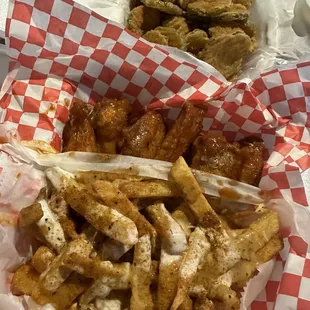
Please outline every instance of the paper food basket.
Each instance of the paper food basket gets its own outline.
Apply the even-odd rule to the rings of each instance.
[[[232,84],[227,82],[214,68],[185,53],[172,49],[166,49],[138,38],[122,25],[107,19],[71,0],[22,0],[10,2],[6,30],[10,61],[9,73],[1,90],[0,110],[0,132],[1,142],[10,142],[1,145],[0,160],[0,267],[0,309],[43,309],[34,305],[29,298],[21,299],[9,294],[10,272],[30,255],[27,239],[21,239],[16,228],[17,212],[23,207],[32,203],[45,183],[43,168],[50,165],[58,165],[61,161],[57,155],[51,155],[45,161],[32,151],[23,147],[19,140],[43,140],[60,152],[62,131],[69,114],[69,105],[78,98],[92,104],[103,97],[127,97],[135,110],[158,109],[166,119],[173,121],[185,100],[204,101],[208,109],[204,122],[204,131],[222,133],[231,141],[251,135],[258,135],[262,137],[269,152],[259,187],[277,199],[272,201],[270,205],[280,213],[285,246],[276,259],[263,266],[259,275],[251,280],[243,296],[242,309],[263,310],[310,309],[310,215],[309,206],[310,176],[308,172],[310,165],[310,62],[296,63],[276,68],[253,79],[243,79]],[[98,163],[87,165],[88,155],[80,156],[72,166],[95,167]]]

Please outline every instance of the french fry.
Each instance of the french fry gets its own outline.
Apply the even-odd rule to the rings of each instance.
[[[132,270],[131,283],[131,287],[132,293],[130,305],[131,309],[140,310],[150,310],[154,309],[154,306],[150,289],[150,287],[152,280],[152,271],[151,248],[151,241],[149,235],[145,235],[139,238],[139,242],[135,245],[133,265]]]
[[[36,270],[40,274],[44,272],[52,262],[56,256],[54,252],[47,247],[46,246],[42,246],[38,248],[38,249],[34,254],[32,257],[31,262],[31,264]]]
[[[37,222],[42,218],[44,213],[43,214],[42,208],[40,203],[35,203],[30,206],[22,209],[19,216],[19,223],[20,227],[23,227],[28,226]]]
[[[133,181],[124,183],[119,186],[120,190],[130,199],[137,198],[154,198],[173,197],[180,196],[177,190],[173,184],[166,181],[160,180],[146,180],[144,181]]]
[[[188,218],[182,209],[177,208],[176,210],[171,213],[172,218],[178,223],[183,230],[187,238],[189,237],[191,233],[191,229],[193,226],[190,222]]]
[[[112,239],[106,239],[102,244],[101,249],[99,253],[99,256],[101,260],[106,261],[104,260],[115,262],[117,261],[126,253],[132,248],[132,246],[128,246],[118,242]]]
[[[138,240],[138,232],[136,226],[132,221],[115,210],[108,207],[96,201],[95,197],[90,194],[83,185],[77,182],[67,173],[61,169],[57,168],[52,168],[47,170],[47,175],[55,187],[60,189],[63,185],[63,197],[75,211],[85,217],[85,219],[97,229],[110,237],[126,245],[134,245]]]

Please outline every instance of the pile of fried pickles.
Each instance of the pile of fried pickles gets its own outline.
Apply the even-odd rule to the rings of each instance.
[[[138,35],[151,42],[164,45],[175,47],[190,53],[213,66],[227,79],[232,80],[236,79],[242,68],[242,64],[245,57],[256,49],[257,45],[255,37],[255,28],[253,24],[249,22],[249,10],[251,6],[251,0],[142,0],[131,11],[127,20],[127,27]]]
[[[51,304],[58,310],[66,309],[77,310],[130,310],[218,310],[239,310],[241,294],[249,279],[257,274],[257,267],[273,258],[283,247],[278,214],[261,206],[253,206],[245,210],[241,208],[223,208],[216,204],[217,198],[205,196],[192,171],[182,156],[175,157],[178,151],[185,152],[184,141],[197,135],[192,133],[182,136],[174,134],[175,126],[180,126],[185,120],[190,129],[197,120],[197,113],[189,113],[189,109],[198,109],[188,102],[184,106],[176,123],[161,140],[158,151],[150,141],[157,140],[155,130],[153,140],[148,136],[150,128],[154,128],[154,110],[150,116],[153,123],[142,121],[143,127],[136,125],[148,112],[131,124],[125,125],[136,130],[125,129],[125,133],[133,139],[135,147],[131,148],[129,142],[115,136],[104,142],[104,133],[108,133],[108,128],[99,135],[101,129],[95,126],[96,135],[90,136],[92,120],[75,123],[71,118],[67,126],[65,148],[89,147],[92,142],[94,151],[104,147],[111,148],[111,139],[122,141],[122,148],[141,151],[168,156],[172,164],[167,181],[142,176],[133,169],[109,172],[97,171],[83,171],[71,173],[57,167],[49,168],[45,171],[48,184],[42,191],[34,204],[20,211],[19,225],[22,232],[34,237],[37,241],[32,258],[15,271],[12,282],[12,292],[16,295],[29,295],[39,305]],[[232,157],[242,154],[240,144],[205,139],[200,135],[197,146],[203,147],[196,160],[212,166],[217,165],[218,172],[235,173],[236,167]],[[107,123],[99,122],[102,106],[113,108],[105,111],[105,118],[114,129],[121,126],[117,120],[121,113],[117,101],[124,107],[124,100],[108,99],[95,106],[97,121],[104,127]],[[256,176],[261,169],[260,162],[249,150],[248,144],[245,152],[252,161],[242,164],[246,175]],[[147,137],[148,143],[139,148],[142,137]],[[162,141],[168,137],[169,141],[161,149]],[[83,113],[84,109],[78,109],[74,114]],[[87,117],[94,118],[91,110]],[[220,150],[222,157],[215,159]],[[204,146],[205,140],[210,142]]]

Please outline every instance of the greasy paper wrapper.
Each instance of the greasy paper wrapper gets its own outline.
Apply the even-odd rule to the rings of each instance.
[[[2,143],[0,155],[0,203],[2,208],[0,238],[1,290],[0,309],[9,302],[11,310],[35,307],[28,298],[21,299],[8,295],[11,270],[31,256],[31,248],[25,236],[19,236],[16,227],[17,211],[33,202],[40,189],[45,186],[44,169],[50,166],[60,166],[71,171],[96,169],[109,171],[133,166],[141,174],[166,179],[171,164],[123,156],[107,157],[101,154],[85,154],[79,153],[38,155],[35,151],[23,147],[22,140],[42,140],[60,152],[62,130],[68,118],[70,104],[78,98],[92,104],[105,96],[114,98],[122,96],[128,99],[136,111],[158,109],[170,126],[176,118],[184,101],[203,102],[208,108],[203,124],[205,131],[223,133],[229,141],[235,141],[254,134],[263,138],[267,149],[265,166],[259,190],[244,184],[235,187],[243,202],[260,203],[264,197],[274,197],[266,206],[279,211],[285,247],[275,259],[260,267],[260,273],[248,283],[242,301],[242,309],[310,309],[310,292],[307,285],[310,281],[308,246],[310,242],[309,211],[307,193],[310,187],[308,170],[309,164],[309,123],[308,119],[310,86],[310,64],[306,62],[286,65],[260,75],[254,81],[248,78],[232,83],[227,82],[214,68],[181,51],[170,48],[166,49],[138,38],[121,25],[109,20],[82,6],[69,0],[10,1],[7,25],[7,32],[10,60],[10,71],[1,90],[1,120],[0,135]],[[229,187],[228,181],[223,178],[193,171],[207,194],[218,195],[220,190],[217,180],[221,179]]]

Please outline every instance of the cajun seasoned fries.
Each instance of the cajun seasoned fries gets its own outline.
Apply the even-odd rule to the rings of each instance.
[[[179,157],[171,168],[169,181],[162,181],[125,173],[101,172],[81,172],[74,175],[59,168],[48,168],[45,174],[52,184],[33,206],[25,208],[20,215],[21,228],[30,230],[38,226],[40,233],[36,235],[42,244],[34,254],[31,260],[17,269],[12,280],[12,292],[18,295],[30,295],[34,301],[41,305],[52,304],[57,310],[68,309],[125,309],[140,310],[215,309],[236,310],[240,308],[240,293],[249,279],[255,275],[258,265],[266,262],[274,257],[283,247],[282,237],[279,232],[279,216],[275,212],[262,208],[258,211],[251,210],[234,212],[225,210],[218,215],[212,208],[183,157]]]

